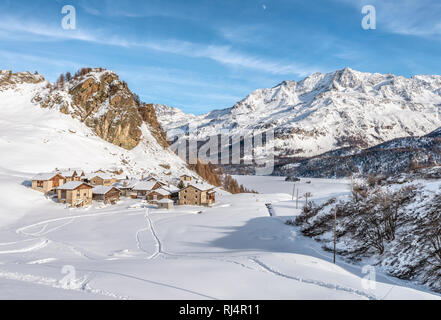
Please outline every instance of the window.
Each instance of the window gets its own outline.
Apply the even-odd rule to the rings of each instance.
[[[78,189],[77,193],[77,197],[80,197],[80,191]]]
[[[44,183],[43,181],[37,181],[37,187],[42,188]]]

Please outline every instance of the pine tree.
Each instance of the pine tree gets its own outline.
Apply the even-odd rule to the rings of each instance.
[[[184,189],[185,187],[185,185],[183,181],[180,181],[177,187],[180,189]]]
[[[65,82],[65,78],[64,74],[61,74],[58,79],[57,81],[57,85],[58,87],[62,87],[63,86]]]

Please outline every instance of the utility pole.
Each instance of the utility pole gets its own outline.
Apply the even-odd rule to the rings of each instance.
[[[296,209],[298,209],[299,194],[299,191],[297,187],[297,191],[296,204]]]
[[[336,228],[337,212],[337,207],[335,207],[334,212],[334,252],[333,261],[335,265],[336,262]]]
[[[295,190],[295,182],[293,185],[292,199],[293,200],[294,200]]]

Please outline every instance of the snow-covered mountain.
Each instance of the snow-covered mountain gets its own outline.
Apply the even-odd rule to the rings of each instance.
[[[9,71],[0,71],[0,149],[2,153],[0,168],[32,173],[52,170],[56,168],[113,169],[123,169],[125,174],[137,174],[148,173],[167,178],[176,177],[183,173],[194,174],[181,159],[169,150],[162,131],[157,122],[153,106],[140,103],[124,82],[113,72],[101,69],[84,69],[75,76],[55,85],[47,81],[41,75],[26,73],[13,73]]]
[[[257,90],[231,108],[213,111],[200,116],[187,115],[180,110],[156,105],[158,120],[167,133],[176,128],[187,130],[189,124],[198,128],[190,133],[190,138],[202,140],[219,133],[225,128],[233,134],[252,131],[261,132],[271,129],[275,131],[275,148],[276,156],[301,157],[308,157],[339,148],[351,146],[366,148],[400,137],[425,135],[441,126],[441,76],[420,75],[409,78],[389,74],[365,73],[347,68],[330,73],[316,73],[298,82],[292,81],[284,81],[273,88]]]

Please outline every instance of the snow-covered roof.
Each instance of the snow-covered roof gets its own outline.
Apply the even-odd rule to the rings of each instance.
[[[152,190],[155,185],[158,182],[154,181],[140,181],[142,182],[138,182],[133,188],[133,190],[144,191],[148,191]]]
[[[128,180],[126,179],[119,182],[113,184],[114,187],[119,188],[126,189],[130,189],[134,187],[140,181],[136,180]]]
[[[180,191],[180,189],[172,185],[168,186],[169,185],[163,185],[161,188],[168,191],[168,192],[172,193],[176,193]]]
[[[173,203],[173,201],[169,199],[165,198],[163,199],[162,199],[156,202],[159,203]]]
[[[92,188],[93,187],[83,182],[79,181],[71,181],[57,188],[59,190],[74,190],[78,188],[79,186],[84,185],[88,186]]]
[[[64,176],[65,177],[71,177],[75,174],[76,174],[78,173],[74,170],[70,170],[72,171],[58,171],[56,172]]]
[[[98,177],[104,180],[108,180],[112,179],[112,176],[108,174],[104,173],[89,173],[91,174],[87,174],[86,177],[87,179],[91,179],[97,177]]]
[[[32,178],[32,180],[43,181],[49,180],[58,175],[59,175],[59,173],[55,173],[51,172],[53,173],[40,173],[36,175]]]
[[[158,192],[156,193],[160,194],[164,196],[166,196],[170,195],[170,192],[169,191],[162,188],[157,188],[159,189],[152,190],[151,193],[154,192]]]
[[[57,173],[59,173],[66,177],[67,176],[71,176],[75,173],[79,175],[80,175],[85,172],[80,168],[61,168],[54,171]]]
[[[197,182],[191,182],[193,183],[188,183],[186,187],[188,188],[188,187],[192,186],[202,191],[207,191],[215,188],[211,185],[207,183],[200,182],[196,183]]]
[[[113,186],[101,186],[101,185],[93,188],[92,192],[94,193],[92,194],[104,195],[108,193],[110,191],[115,188],[117,189],[119,189]]]

